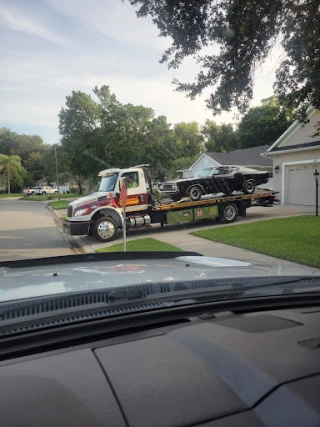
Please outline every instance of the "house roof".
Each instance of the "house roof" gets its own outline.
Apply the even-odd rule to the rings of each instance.
[[[281,147],[277,147],[273,148],[270,152],[287,151],[294,149],[302,149],[307,148],[320,147],[320,140],[319,140],[311,142],[298,144],[289,146]]]
[[[240,149],[233,151],[229,153],[213,152],[207,152],[206,154],[210,157],[218,162],[222,165],[235,165],[268,166],[272,166],[272,160],[268,157],[261,155],[269,149],[270,145],[263,145],[263,146]]]
[[[269,147],[268,152],[272,152],[277,151],[277,149],[283,142],[286,139],[294,133],[303,123],[298,120],[296,120],[296,121],[292,123],[284,133]],[[306,111],[307,116],[308,120],[314,114],[315,114],[316,110],[313,106],[309,106]]]

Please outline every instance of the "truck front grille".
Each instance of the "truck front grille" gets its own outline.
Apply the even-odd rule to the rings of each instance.
[[[73,209],[72,205],[69,205],[67,209],[67,215],[68,219],[70,216],[71,218],[73,213]]]

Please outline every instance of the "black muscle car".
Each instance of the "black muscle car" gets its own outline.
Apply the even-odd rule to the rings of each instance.
[[[158,186],[161,192],[168,193],[173,200],[177,201],[184,197],[190,197],[191,200],[196,201],[200,199],[202,195],[217,193],[221,193],[228,195],[235,191],[241,191],[246,194],[253,194],[257,185],[268,183],[268,172],[251,169],[238,166],[220,166],[218,167],[208,167],[197,171],[194,177],[181,179],[174,181],[169,181]]]

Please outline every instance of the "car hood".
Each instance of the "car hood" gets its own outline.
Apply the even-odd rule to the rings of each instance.
[[[251,277],[311,275],[320,275],[317,270],[306,267],[276,266],[267,264],[246,262],[230,259],[199,256],[182,256],[167,258],[141,259],[138,254],[136,258],[121,260],[111,260],[92,257],[91,260],[78,261],[80,256],[72,256],[77,260],[65,263],[59,258],[59,262],[52,264],[52,260],[46,265],[45,260],[41,260],[41,265],[24,266],[24,262],[18,264],[14,262],[7,262],[5,266],[0,267],[0,301],[8,301],[12,300],[88,290],[106,289],[114,287],[143,284],[149,284],[157,282],[186,281],[236,277],[240,278]],[[26,260],[26,265],[31,261]]]

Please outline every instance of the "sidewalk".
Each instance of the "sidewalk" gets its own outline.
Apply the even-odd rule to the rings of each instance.
[[[278,205],[271,208],[253,207],[248,210],[247,217],[240,219],[231,225],[220,224],[215,221],[204,221],[200,227],[198,223],[192,223],[174,226],[169,226],[162,228],[156,225],[151,228],[147,229],[129,231],[127,235],[127,241],[133,240],[139,238],[151,237],[178,247],[185,251],[197,252],[205,256],[234,259],[244,261],[263,263],[286,267],[302,267],[311,274],[320,273],[320,269],[305,266],[236,247],[208,240],[191,235],[190,232],[212,228],[229,227],[243,223],[302,215],[312,214],[315,208],[307,206],[285,205]],[[110,246],[121,241],[121,234],[119,234],[119,238],[117,242],[102,243],[97,242],[93,236],[75,236],[74,240],[79,248],[80,248],[86,253],[93,253],[97,249]],[[67,213],[64,209],[60,211],[55,211],[55,214],[61,217]]]

